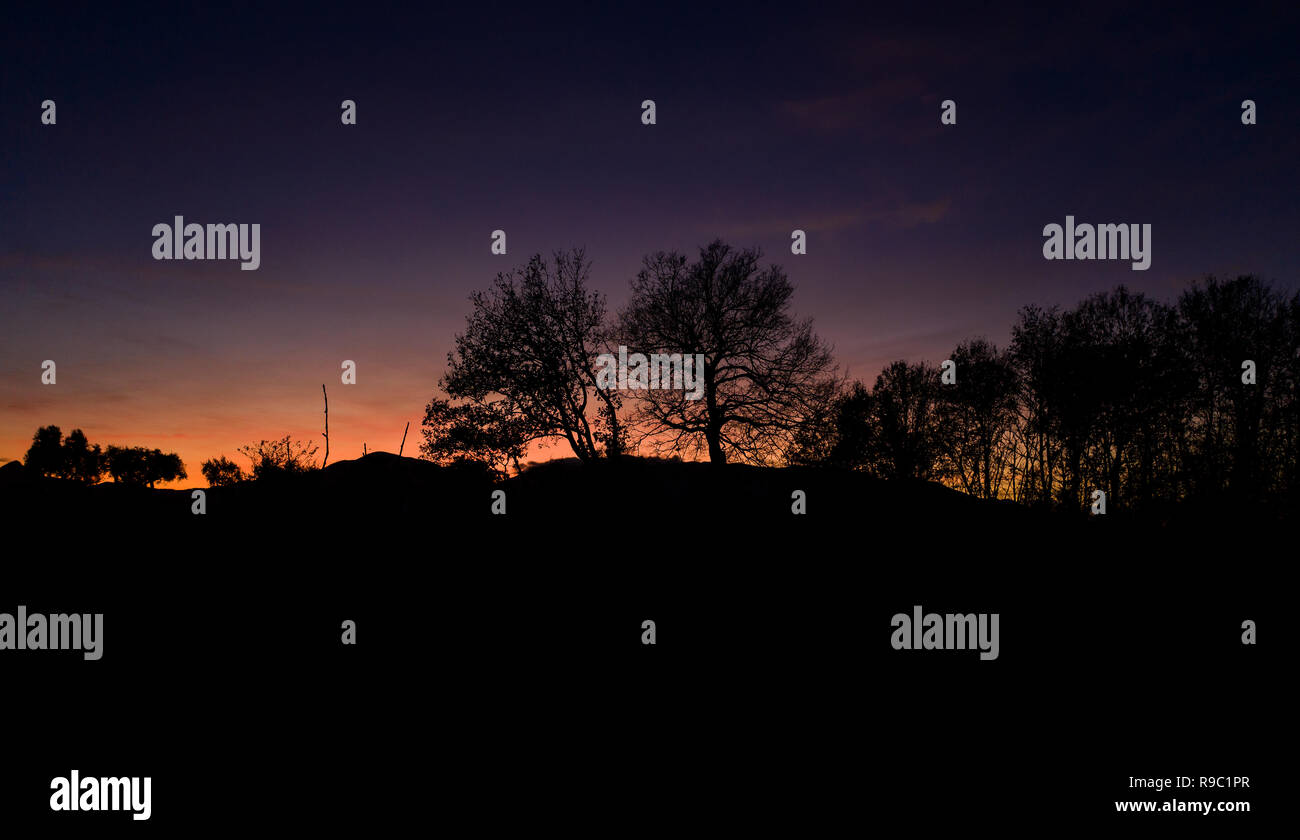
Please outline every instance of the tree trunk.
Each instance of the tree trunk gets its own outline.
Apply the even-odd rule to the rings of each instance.
[[[711,423],[709,427],[706,431],[706,439],[708,443],[710,462],[716,464],[726,464],[726,456],[720,441],[720,428],[715,428]]]
[[[715,368],[712,361],[706,361],[704,369],[704,379],[707,420],[705,434],[709,450],[710,462],[714,464],[726,464],[726,456],[721,445],[721,434],[722,424],[717,403],[717,394],[714,385]]]

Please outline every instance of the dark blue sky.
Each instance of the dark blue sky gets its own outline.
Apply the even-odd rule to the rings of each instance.
[[[270,11],[257,7],[5,14],[0,42],[0,459],[20,457],[37,425],[83,426],[92,440],[178,449],[189,465],[264,436],[318,437],[320,382],[336,383],[341,359],[358,361],[358,386],[331,394],[332,450],[348,458],[368,447],[393,449],[405,420],[417,424],[466,313],[468,294],[534,252],[586,245],[595,283],[617,308],[645,252],[695,249],[718,235],[738,246],[760,245],[795,281],[798,314],[811,315],[852,375],[869,380],[892,358],[941,360],[959,340],[983,334],[1003,344],[1020,305],[1066,304],[1121,283],[1168,301],[1204,273],[1258,273],[1289,289],[1299,285],[1297,30],[1294,4],[1197,10],[1088,3],[1066,12],[1041,7],[883,12],[856,5],[634,5],[458,11]],[[189,221],[261,223],[262,268],[244,273],[233,263],[152,261],[152,226],[179,213]],[[1080,221],[1152,224],[1153,267],[1134,273],[1126,262],[1045,262],[1041,228],[1070,214]],[[506,257],[489,254],[489,234],[500,227],[509,235]],[[59,385],[40,385],[41,360],[59,361]],[[790,230],[809,232],[808,255],[789,254]],[[939,125],[941,100],[957,101],[958,125]],[[339,102],[357,101],[358,125],[341,126]],[[640,101],[656,100],[658,125],[640,125]],[[40,125],[41,100],[57,101],[58,125]],[[1258,125],[1240,124],[1240,101],[1258,102]]]

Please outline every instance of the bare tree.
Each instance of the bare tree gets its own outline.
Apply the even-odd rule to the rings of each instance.
[[[778,463],[793,449],[803,427],[824,412],[838,385],[831,350],[813,333],[811,319],[797,320],[789,313],[793,287],[780,266],[759,269],[760,252],[755,249],[738,251],[718,240],[701,249],[698,262],[690,263],[680,254],[659,252],[644,259],[644,266],[632,284],[632,299],[620,317],[619,335],[631,352],[703,355],[703,398],[692,400],[685,389],[640,390],[638,420],[644,440],[657,449],[707,455],[714,464],[732,459],[753,463]]]

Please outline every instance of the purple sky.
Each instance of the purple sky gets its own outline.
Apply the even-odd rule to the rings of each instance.
[[[1297,138],[1300,134],[1295,12],[1287,6],[1167,14],[1092,3],[1067,16],[1026,8],[995,19],[969,12],[882,16],[848,5],[837,10],[747,5],[567,11],[463,12],[435,18],[271,15],[252,6],[199,16],[28,19],[15,12],[0,39],[0,458],[20,458],[39,424],[84,428],[92,442],[156,446],[181,452],[195,485],[200,460],[283,434],[320,440],[320,383],[329,383],[333,459],[397,446],[404,422],[413,422],[407,452],[468,307],[466,296],[533,253],[584,245],[593,263],[593,281],[617,309],[644,254],[661,249],[692,252],[714,237],[761,249],[795,281],[797,313],[810,316],[852,375],[869,381],[893,358],[942,360],[958,341],[983,334],[1003,345],[1021,305],[1072,303],[1121,283],[1167,301],[1203,274],[1257,273],[1290,290],[1298,286]],[[180,213],[188,221],[261,223],[261,269],[241,272],[236,262],[154,262],[150,229]],[[1137,273],[1125,262],[1045,262],[1042,226],[1075,220],[1152,224],[1153,266]],[[790,230],[809,232],[808,255],[790,255]],[[342,359],[358,362],[358,385],[338,385]],[[1240,124],[1240,100],[1257,100],[1259,125]],[[941,100],[957,101],[958,125],[939,125]],[[507,231],[508,255],[489,254],[491,230]],[[41,360],[58,362],[58,385],[40,385]],[[358,125],[340,125],[340,101],[357,101]],[[640,102],[656,100],[658,125],[641,125]],[[43,99],[57,101],[58,125],[40,124]]]

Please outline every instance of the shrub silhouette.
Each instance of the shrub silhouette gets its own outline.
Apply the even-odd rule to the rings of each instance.
[[[257,443],[241,447],[237,450],[250,460],[253,478],[258,480],[286,475],[303,473],[316,469],[314,456],[318,448],[315,444],[301,441],[293,441],[287,434],[284,438],[275,440],[262,440]]]

